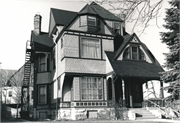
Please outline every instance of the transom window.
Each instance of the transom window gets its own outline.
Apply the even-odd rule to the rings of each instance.
[[[127,59],[138,60],[145,60],[145,56],[143,51],[137,46],[131,46],[127,48],[126,48],[123,55],[123,59]]]
[[[81,51],[80,49],[80,54],[82,58],[91,58],[100,59],[101,57],[101,49],[100,40],[95,38],[92,38],[82,37],[80,43]]]
[[[86,25],[91,26],[97,26],[97,22],[96,17],[92,16],[82,15],[84,16],[80,16],[80,26],[88,26]]]
[[[81,80],[81,99],[84,100],[102,100],[103,98],[103,78],[95,77],[82,77]]]
[[[39,101],[38,99],[39,104],[46,104],[46,85],[40,85],[39,88]]]

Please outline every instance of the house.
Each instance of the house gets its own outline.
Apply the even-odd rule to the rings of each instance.
[[[27,49],[27,55],[30,55],[30,62],[33,67],[34,91],[34,116],[41,119],[46,118],[57,117],[58,119],[63,118],[76,119],[77,114],[81,112],[86,112],[89,118],[97,116],[98,111],[111,108],[120,98],[123,99],[124,105],[129,108],[136,107],[142,107],[143,98],[142,85],[150,80],[160,80],[159,72],[164,71],[154,56],[142,41],[141,42],[136,34],[128,34],[125,29],[125,22],[121,19],[93,1],[90,5],[88,4],[82,8],[79,12],[68,11],[59,9],[51,8],[50,12],[49,27],[49,32],[41,32],[41,21],[42,17],[38,14],[35,15],[34,20],[34,29],[31,33],[30,45],[31,47]],[[161,81],[161,87],[164,85]]]
[[[0,80],[5,81],[6,79],[6,83],[2,90],[2,103],[6,105],[8,111],[6,115],[9,117],[20,117],[20,113],[18,113],[22,110],[20,109],[21,105],[21,91],[23,83],[24,73],[24,65],[23,66],[17,70],[1,70],[1,75],[2,79]],[[30,98],[29,99],[29,104],[31,108],[33,104],[33,88],[31,85],[29,88],[29,94]],[[33,114],[31,113],[30,113],[31,115]],[[8,77],[7,75],[8,73]]]

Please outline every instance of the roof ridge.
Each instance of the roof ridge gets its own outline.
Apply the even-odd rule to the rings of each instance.
[[[78,13],[78,11],[74,11],[62,9],[54,8],[49,8],[52,10],[65,11],[67,12]]]

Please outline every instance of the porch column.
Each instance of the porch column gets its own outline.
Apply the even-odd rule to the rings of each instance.
[[[160,98],[164,98],[164,94],[163,83],[164,82],[160,81]]]
[[[146,82],[146,89],[147,97],[147,101],[149,99],[148,96],[148,82]]]
[[[112,85],[112,95],[113,107],[116,103],[115,95],[115,91],[114,82],[115,82],[112,76],[112,83],[111,81]]]
[[[130,106],[132,109],[133,105],[133,102],[131,90],[131,82],[129,82],[129,94],[130,98],[129,96],[130,100]]]
[[[122,81],[122,87],[123,99],[123,106],[125,106],[125,86],[123,78]]]

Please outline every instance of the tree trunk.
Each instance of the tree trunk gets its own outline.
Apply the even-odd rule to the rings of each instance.
[[[16,118],[18,118],[18,108],[19,104],[18,103],[16,108],[17,108]]]

